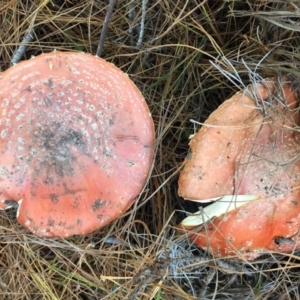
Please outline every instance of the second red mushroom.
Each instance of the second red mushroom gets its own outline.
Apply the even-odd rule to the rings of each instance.
[[[179,184],[179,194],[185,198],[198,202],[217,201],[211,206],[205,207],[202,212],[191,216],[184,220],[181,224],[184,228],[201,227],[191,237],[197,244],[220,256],[241,256],[246,255],[249,259],[253,259],[265,251],[290,252],[296,249],[300,249],[300,240],[298,236],[300,225],[300,160],[299,106],[298,93],[293,87],[294,80],[285,77],[280,80],[268,79],[253,85],[243,92],[238,93],[221,105],[208,119],[203,126],[190,142],[191,153],[186,160],[184,168],[180,175]]]

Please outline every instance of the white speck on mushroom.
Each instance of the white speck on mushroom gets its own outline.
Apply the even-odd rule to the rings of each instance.
[[[75,67],[71,67],[69,68],[72,73],[76,75],[79,75],[80,73]]]
[[[61,80],[59,84],[61,86],[68,86],[72,85],[72,81],[71,80],[63,79],[65,80]]]
[[[15,110],[9,110],[8,115],[11,116],[15,113]]]
[[[88,142],[90,139],[88,130],[85,128],[81,128],[81,133],[87,138]]]
[[[25,143],[25,141],[22,137],[18,137],[17,141],[18,139],[18,143],[22,144],[23,146]]]
[[[31,148],[30,150],[30,154],[35,157],[37,154],[37,150],[35,148]]]
[[[76,106],[72,106],[70,107],[71,109],[72,110],[76,112],[81,112],[82,110],[82,109]]]
[[[3,129],[1,132],[1,137],[4,138],[6,137],[7,133],[7,129]]]
[[[54,97],[54,93],[48,93],[47,96],[48,99],[52,99]]]
[[[92,122],[92,118],[86,115],[82,114],[82,117],[86,119],[87,124],[90,124]]]
[[[91,126],[93,130],[98,130],[98,125],[95,123],[94,122]]]
[[[95,148],[94,146],[92,152],[93,154],[98,152],[99,148],[98,150],[98,147],[95,146]]]
[[[17,97],[18,93],[18,92],[13,91],[11,94],[12,97]]]
[[[21,113],[16,116],[16,121],[18,122],[22,120],[25,116],[23,113]]]
[[[2,103],[1,106],[6,106],[6,107],[10,104],[10,100],[8,98],[4,98]]]
[[[87,103],[86,106],[87,109],[92,111],[96,110],[95,109],[94,105],[92,105]]]
[[[20,98],[19,102],[17,102],[14,106],[14,108],[18,109],[18,108],[22,107],[20,106],[26,102],[26,101],[25,97],[21,97],[23,98]]]

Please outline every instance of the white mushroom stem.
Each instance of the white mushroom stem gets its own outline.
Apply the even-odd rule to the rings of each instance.
[[[210,202],[214,202],[218,200],[220,200],[224,197],[226,197],[228,196],[225,196],[221,197],[217,197],[205,199],[201,200],[202,199],[196,200],[193,199],[192,201],[195,202],[206,203]],[[228,197],[231,197],[232,200],[232,195],[231,195],[229,196]],[[189,200],[188,198],[187,200]]]
[[[210,205],[204,208],[200,211],[185,218],[181,223],[182,226],[191,227],[198,226],[208,221],[214,217],[218,217],[226,213],[234,210],[252,201],[259,199],[260,197],[256,195],[229,195],[222,197],[217,201]],[[203,202],[207,202],[205,199]]]

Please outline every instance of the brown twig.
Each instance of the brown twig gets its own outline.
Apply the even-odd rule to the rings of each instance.
[[[102,52],[104,44],[108,29],[108,27],[113,10],[116,0],[110,0],[109,3],[107,12],[105,18],[101,34],[97,50],[96,55],[96,56],[101,57]]]
[[[31,28],[30,28],[23,38],[19,46],[15,52],[10,62],[10,66],[17,64],[21,59],[25,52],[27,47],[27,44],[31,42],[33,40],[35,32],[33,27]]]

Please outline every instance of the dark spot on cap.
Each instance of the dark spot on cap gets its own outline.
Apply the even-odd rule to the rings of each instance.
[[[103,214],[99,214],[98,216],[97,214],[97,218],[100,220],[104,219],[103,218]]]
[[[41,126],[37,128],[33,134],[33,139],[32,144],[35,144],[38,150],[37,154],[39,162],[35,170],[35,174],[38,178],[45,170],[47,174],[52,174],[54,173],[60,177],[64,177],[66,175],[73,175],[74,171],[73,165],[76,160],[76,157],[74,153],[74,147],[83,154],[88,155],[86,144],[84,138],[81,133],[72,129],[67,127],[64,123],[53,122],[53,123],[46,126]],[[32,157],[28,158],[32,160]]]
[[[59,201],[59,196],[58,195],[53,193],[54,194],[49,194],[49,197],[52,203],[57,204]]]
[[[81,219],[77,219],[76,225],[80,227],[81,225],[82,227],[82,220]]]
[[[107,206],[107,204],[108,202],[102,199],[97,199],[92,205],[92,210],[95,211],[102,207],[103,206]]]
[[[49,227],[53,227],[55,225],[55,221],[53,219],[49,219],[48,222],[47,222]]]
[[[48,88],[53,89],[56,87],[54,86],[52,78],[48,78],[48,80],[43,82]]]

